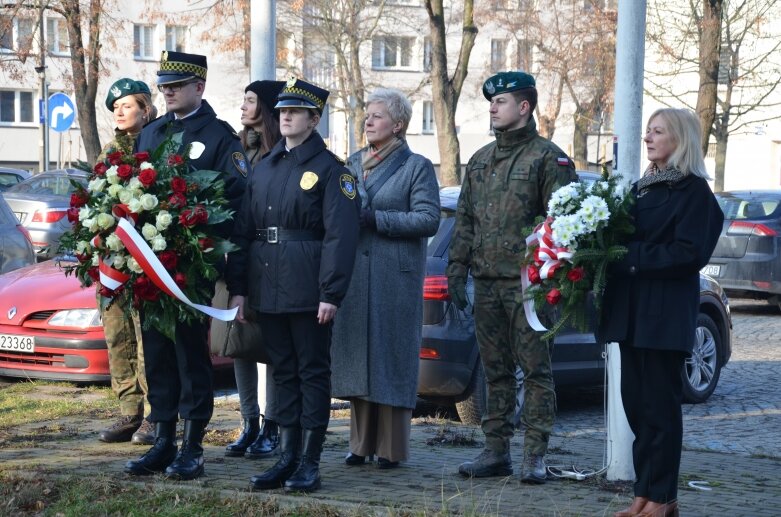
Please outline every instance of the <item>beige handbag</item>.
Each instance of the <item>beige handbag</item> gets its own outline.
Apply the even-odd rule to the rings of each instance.
[[[210,346],[211,352],[217,355],[252,360],[266,364],[270,363],[265,347],[257,317],[257,313],[249,307],[248,298],[245,298],[244,313],[246,324],[235,321],[228,322],[212,319],[210,334]],[[212,301],[212,307],[227,308],[229,295],[224,281],[220,280],[216,283],[215,295]]]

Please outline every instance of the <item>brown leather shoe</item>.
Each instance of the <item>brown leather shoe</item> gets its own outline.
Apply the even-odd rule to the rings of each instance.
[[[631,505],[627,508],[618,512],[614,513],[614,517],[634,517],[638,515],[649,501],[646,497],[638,497],[636,496],[633,501]]]
[[[677,501],[673,501],[666,503],[659,503],[649,500],[638,515],[638,517],[679,517],[679,511]]]
[[[110,443],[126,442],[131,440],[132,435],[137,431],[142,422],[143,418],[141,415],[123,415],[112,425],[108,428],[101,431],[99,435],[99,440],[103,442]]]
[[[155,441],[155,424],[146,419],[145,418],[140,426],[133,434],[131,439],[131,443],[137,445],[153,445]]]

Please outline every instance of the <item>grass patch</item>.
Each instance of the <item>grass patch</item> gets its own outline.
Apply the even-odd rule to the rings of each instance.
[[[13,428],[22,425],[53,420],[63,417],[77,415],[94,418],[109,417],[119,411],[118,402],[109,388],[101,386],[78,386],[67,383],[53,383],[42,381],[20,382],[0,387],[0,430]]]

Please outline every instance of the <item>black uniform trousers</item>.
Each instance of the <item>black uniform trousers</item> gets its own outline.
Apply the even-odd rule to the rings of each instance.
[[[639,348],[621,344],[621,391],[624,409],[630,426],[635,436],[633,444],[633,460],[636,476],[633,495],[647,498],[655,502],[666,503],[677,499],[677,488],[683,435],[681,406],[683,385],[682,370],[686,355],[682,352]]]
[[[214,400],[213,389],[213,370],[208,349],[208,331],[209,325],[208,320],[195,322],[191,324],[178,323],[175,332],[176,340],[172,341],[154,328],[142,331],[142,336],[145,361],[145,368],[149,392],[148,397],[151,408],[149,420],[153,422],[167,422],[176,421],[178,416],[186,420],[195,420],[208,421],[212,416]]]
[[[317,312],[281,313],[280,314],[260,313],[258,319],[265,342],[270,361],[274,366],[273,376],[276,388],[277,422],[284,427],[299,427],[305,429],[327,428],[330,416],[330,402],[331,398],[330,379],[331,374],[330,363],[331,323],[322,325],[317,322]]]

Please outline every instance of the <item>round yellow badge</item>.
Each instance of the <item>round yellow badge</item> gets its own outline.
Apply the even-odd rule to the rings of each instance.
[[[300,187],[304,190],[309,190],[315,186],[319,179],[317,175],[314,172],[308,171],[302,175],[300,182]]]

